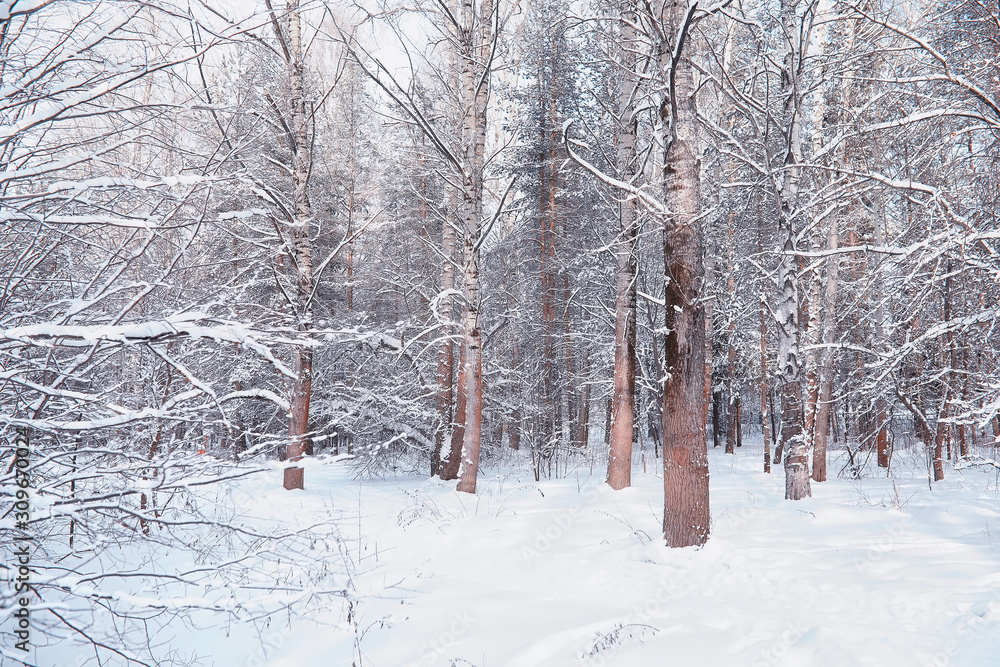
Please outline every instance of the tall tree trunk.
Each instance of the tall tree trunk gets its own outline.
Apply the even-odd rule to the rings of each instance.
[[[707,455],[705,383],[705,309],[703,300],[705,247],[702,226],[698,217],[700,206],[699,142],[692,61],[685,47],[694,7],[675,0],[665,4],[661,18],[661,31],[680,43],[661,43],[658,58],[659,71],[673,84],[671,93],[660,107],[661,120],[668,136],[663,158],[664,204],[669,213],[664,216],[665,308],[667,334],[665,338],[665,367],[668,374],[664,387],[663,425],[664,467],[664,537],[669,547],[701,545],[707,541],[710,529],[709,474]]]
[[[310,211],[307,189],[311,161],[307,128],[308,120],[304,90],[304,68],[298,0],[288,0],[287,7],[290,99],[293,139],[294,222],[290,228],[295,257],[296,283],[296,318],[299,331],[308,331],[312,325],[312,313],[311,300],[313,283],[311,258]],[[291,462],[300,460],[308,447],[312,370],[312,347],[299,345],[295,352],[295,378],[292,389],[289,417],[289,441],[286,447],[287,460]],[[304,485],[303,468],[289,467],[284,470],[284,489],[301,489]]]
[[[836,295],[838,283],[839,261],[835,254],[831,254],[826,261],[826,285],[823,308],[824,313],[822,325],[823,329],[821,339],[825,346],[821,353],[820,375],[820,388],[815,426],[812,480],[819,482],[827,481],[827,451],[833,383],[835,374],[833,346],[836,326]],[[830,222],[828,233],[827,246],[831,252],[838,248],[838,225],[835,219]]]
[[[463,45],[467,57],[463,60],[462,81],[462,98],[468,104],[463,131],[463,141],[465,149],[463,188],[464,238],[464,293],[466,305],[463,327],[463,346],[466,356],[464,367],[464,385],[461,389],[466,395],[465,425],[458,487],[459,492],[475,493],[479,465],[482,423],[482,342],[479,316],[481,300],[479,276],[479,237],[481,232],[483,183],[485,160],[486,119],[491,63],[492,24],[494,9],[493,0],[481,0],[477,11],[473,0],[463,0],[462,7],[463,22],[468,42]]]
[[[466,412],[468,396],[466,392],[467,349],[464,343],[464,331],[463,340],[459,347],[458,376],[456,385],[458,388],[453,421],[451,427],[450,448],[447,459],[443,461],[440,470],[440,479],[445,480],[452,480],[458,477],[461,464],[462,449],[465,435]]]
[[[451,477],[445,477],[444,471],[448,466],[448,462],[460,455],[460,448],[453,454],[454,448],[444,451],[445,444],[454,432],[452,411],[454,406],[454,344],[451,336],[454,332],[454,297],[450,294],[455,288],[454,264],[455,248],[455,232],[451,221],[446,218],[442,224],[442,248],[445,258],[442,264],[441,291],[445,296],[438,302],[438,310],[442,323],[442,341],[438,349],[436,406],[438,423],[435,432],[435,441],[431,464],[431,475],[440,474],[442,479],[454,479],[458,469],[456,460]],[[453,192],[451,198],[455,199]]]
[[[736,348],[735,344],[736,328],[736,315],[732,306],[735,302],[735,270],[734,266],[735,244],[735,212],[731,212],[728,218],[728,254],[729,274],[727,284],[729,302],[731,309],[728,333],[727,368],[727,387],[728,399],[726,413],[726,454],[734,454],[738,438],[737,428],[735,428],[735,417],[738,410],[738,392],[736,378]]]
[[[722,421],[722,391],[713,392],[711,399],[711,412],[713,436],[713,447],[719,447],[721,442],[723,432]]]
[[[949,388],[946,386],[944,399],[938,415],[936,431],[934,440],[933,459],[933,475],[934,481],[939,481],[944,480],[943,451],[943,447],[945,440],[948,436],[948,425],[945,420],[950,409]]]
[[[767,308],[766,296],[762,291],[759,296],[760,342],[760,361],[761,367],[760,392],[762,435],[764,442],[764,473],[770,473],[772,464],[771,453],[771,445],[775,443],[776,435],[772,427],[773,416],[770,409],[770,379],[768,371],[766,312]],[[763,211],[760,201],[757,201],[757,237],[758,253],[763,256],[763,230],[764,226]]]
[[[608,485],[617,490],[630,486],[636,371],[636,288],[638,241],[638,213],[636,200],[622,193],[619,203],[619,238],[616,250],[615,355],[611,440],[607,478]],[[637,121],[634,114],[635,88],[637,84],[635,48],[635,13],[631,2],[626,2],[621,27],[621,40],[622,68],[625,74],[620,84],[618,115],[617,154],[620,179],[632,183],[636,176],[636,141]]]
[[[760,392],[762,435],[764,443],[764,473],[771,473],[771,442],[773,437],[770,423],[769,400],[768,402],[769,388],[767,365],[767,337],[764,295],[761,295],[760,306],[760,351],[761,371]]]
[[[797,214],[800,167],[802,160],[802,144],[797,73],[800,69],[799,58],[806,46],[800,36],[795,1],[783,0],[781,8],[785,48],[782,76],[782,96],[784,100],[783,124],[786,140],[782,180],[778,202],[782,237],[778,313],[780,391],[782,406],[781,446],[784,451],[784,465],[786,477],[786,499],[797,500],[811,495],[808,447],[803,429],[801,386],[801,330],[800,326],[794,220]]]

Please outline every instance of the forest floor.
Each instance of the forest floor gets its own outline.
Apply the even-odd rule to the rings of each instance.
[[[703,666],[1000,666],[1000,491],[996,467],[946,468],[947,479],[929,488],[924,455],[915,449],[897,453],[889,478],[868,460],[862,479],[841,476],[845,452],[832,452],[829,481],[813,485],[813,497],[796,503],[783,500],[784,471],[763,474],[759,438],[730,455],[710,448],[712,524],[710,541],[704,548],[667,549],[660,540],[664,492],[659,461],[637,459],[631,488],[616,493],[604,484],[601,462],[574,460],[558,479],[535,481],[528,458],[513,453],[481,475],[478,495],[457,494],[453,484],[415,475],[358,481],[348,461],[318,457],[306,463],[304,492],[282,491],[278,469],[233,484],[220,495],[244,524],[303,526],[326,521],[326,537],[288,544],[304,554],[290,574],[286,568],[265,597],[281,596],[282,586],[346,588],[350,603],[322,591],[296,598],[289,612],[261,614],[240,624],[224,621],[228,614],[207,610],[170,625],[153,638],[181,665],[197,652],[204,667],[399,667],[404,665],[496,667]],[[83,664],[53,646],[37,664]]]
[[[763,474],[760,440],[729,454],[710,448],[713,533],[705,548],[667,549],[661,542],[662,478],[654,460],[633,471],[633,487],[616,493],[603,484],[602,470],[580,467],[561,479],[536,482],[526,460],[481,479],[477,497],[455,493],[453,484],[413,477],[358,482],[343,463],[310,465],[306,492],[288,495],[277,488],[259,488],[258,506],[307,516],[333,506],[354,511],[356,540],[348,547],[356,599],[352,633],[344,633],[343,617],[294,622],[261,663],[278,667],[446,665],[485,667],[698,665],[891,666],[1000,665],[1000,495],[995,467],[947,468],[947,479],[929,489],[923,452],[898,453],[891,478],[869,468],[862,479],[838,478],[845,452],[832,454],[829,481],[813,485],[813,497],[796,503],[783,500],[783,470]]]

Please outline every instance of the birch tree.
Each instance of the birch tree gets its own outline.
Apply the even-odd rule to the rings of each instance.
[[[638,201],[627,192],[619,192],[618,214],[620,227],[616,241],[614,386],[613,390],[612,421],[607,480],[612,489],[621,489],[631,485],[632,448],[634,430],[633,416],[635,411],[637,308]],[[618,93],[616,125],[616,153],[619,179],[634,187],[638,186],[639,163],[636,146],[638,125],[636,103],[640,94],[638,73],[639,47],[637,36],[638,16],[634,5],[629,1],[623,5],[617,43],[618,58],[615,63],[620,77]]]

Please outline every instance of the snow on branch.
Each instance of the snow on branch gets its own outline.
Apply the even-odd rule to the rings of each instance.
[[[5,339],[39,347],[87,347],[99,342],[114,342],[129,345],[160,342],[182,337],[198,339],[207,338],[215,341],[243,345],[266,359],[283,375],[294,379],[295,374],[273,355],[270,349],[263,344],[240,323],[211,319],[200,313],[183,313],[169,318],[121,325],[62,325],[45,323],[0,329],[0,341]]]
[[[576,120],[570,119],[564,123],[562,134],[563,143],[572,159],[603,182],[615,188],[629,193],[638,199],[652,212],[659,215],[669,215],[669,212],[663,204],[644,191],[626,182],[606,174],[573,151],[572,145],[587,147],[581,142],[569,138],[569,129]]]

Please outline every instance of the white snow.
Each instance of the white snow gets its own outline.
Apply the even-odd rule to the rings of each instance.
[[[782,467],[762,473],[759,439],[730,455],[710,448],[713,527],[705,548],[667,549],[660,539],[663,492],[658,460],[636,461],[632,488],[617,493],[603,484],[603,466],[582,461],[562,479],[535,482],[525,459],[512,455],[497,471],[481,477],[478,496],[456,493],[453,484],[416,476],[357,482],[344,461],[306,460],[305,491],[283,491],[278,470],[233,483],[227,493],[246,525],[268,520],[289,526],[328,522],[343,539],[340,549],[317,550],[311,568],[337,570],[346,555],[351,565],[352,619],[339,605],[298,603],[299,617],[285,613],[264,614],[252,623],[226,625],[224,610],[241,607],[213,597],[160,600],[164,606],[203,606],[198,630],[174,626],[170,646],[185,654],[200,652],[206,665],[292,667],[438,665],[497,667],[719,665],[847,667],[861,665],[997,665],[1000,646],[1000,492],[992,465],[953,470],[930,491],[921,452],[897,452],[892,477],[835,478],[844,464],[835,451],[828,482],[813,485],[813,497],[799,502],[784,501]],[[121,591],[120,599],[156,597],[147,590]],[[220,627],[203,627],[214,617]]]

